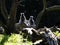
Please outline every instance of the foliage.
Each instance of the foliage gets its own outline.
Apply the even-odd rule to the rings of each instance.
[[[27,34],[25,36],[25,33],[20,32],[20,34],[11,33],[11,35],[1,34],[0,35],[0,45],[32,45],[33,44],[31,40],[30,41],[31,37],[30,39]],[[60,32],[58,31],[54,32],[53,33],[58,37],[60,37]],[[42,36],[42,38],[43,38],[43,37]],[[43,41],[43,43],[44,43],[44,42]]]
[[[58,37],[60,37],[60,32],[58,31],[54,31],[56,32],[52,32]]]
[[[23,36],[19,34],[4,35],[0,34],[0,41],[1,42],[0,45],[32,45],[32,42],[27,40],[27,38],[23,38]],[[4,40],[3,39],[4,39]],[[3,41],[2,41],[3,40]],[[3,43],[3,44],[2,43]]]

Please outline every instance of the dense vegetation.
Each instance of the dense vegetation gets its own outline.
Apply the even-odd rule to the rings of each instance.
[[[0,45],[32,45],[32,42],[27,40],[27,38],[23,38],[23,35],[17,34],[5,35],[0,34]]]
[[[25,34],[27,33],[24,33],[20,32],[20,34],[16,34],[12,33],[10,34],[12,35],[0,34],[0,45],[33,45],[33,42],[31,41],[31,37],[29,37],[28,33],[26,36]],[[60,35],[59,31],[54,31],[56,32],[52,32],[58,37],[60,37]],[[43,41],[41,41],[43,42],[39,44],[44,45],[42,44],[47,45],[49,44],[45,44],[48,42]],[[38,45],[39,43],[38,39],[37,41],[36,39],[37,43]],[[42,40],[44,40],[44,37],[42,37]],[[41,37],[41,32],[40,35]],[[60,38],[58,38],[59,39],[60,41]],[[46,39],[45,38],[45,40],[46,40]],[[44,42],[45,42],[45,43],[44,44]]]

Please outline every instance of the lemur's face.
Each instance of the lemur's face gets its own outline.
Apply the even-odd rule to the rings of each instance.
[[[44,31],[47,33],[51,32],[49,31],[50,29],[46,27],[45,26]]]
[[[21,20],[23,23],[25,19],[24,20],[24,15],[22,15]]]

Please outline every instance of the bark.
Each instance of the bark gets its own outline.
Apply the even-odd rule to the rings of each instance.
[[[8,23],[7,27],[8,25],[8,32],[6,33],[10,33],[9,34],[14,32],[15,31],[15,27],[16,17],[16,0],[12,0],[12,4],[10,12],[9,16],[10,14],[10,18],[9,18],[7,23]]]

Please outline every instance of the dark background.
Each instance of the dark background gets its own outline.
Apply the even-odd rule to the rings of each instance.
[[[34,17],[34,19],[35,21],[38,14],[43,8],[43,1],[41,0],[23,0],[20,4],[22,5],[18,5],[17,8],[16,21],[17,23],[18,21],[20,17],[19,17],[21,12],[24,12],[27,19],[29,19],[29,16],[33,15]],[[47,12],[45,15],[44,14],[40,23],[40,27],[47,26],[48,27],[55,26],[53,25],[59,26],[60,24],[60,11],[50,11],[52,12]],[[60,0],[47,0],[47,7],[50,7],[54,5],[60,5]],[[6,3],[6,7],[8,11],[8,13],[9,13],[11,6],[11,2],[12,4],[11,0],[7,0]],[[5,24],[5,21],[0,11],[0,16],[1,14],[0,19],[1,20],[3,21],[3,19]]]

